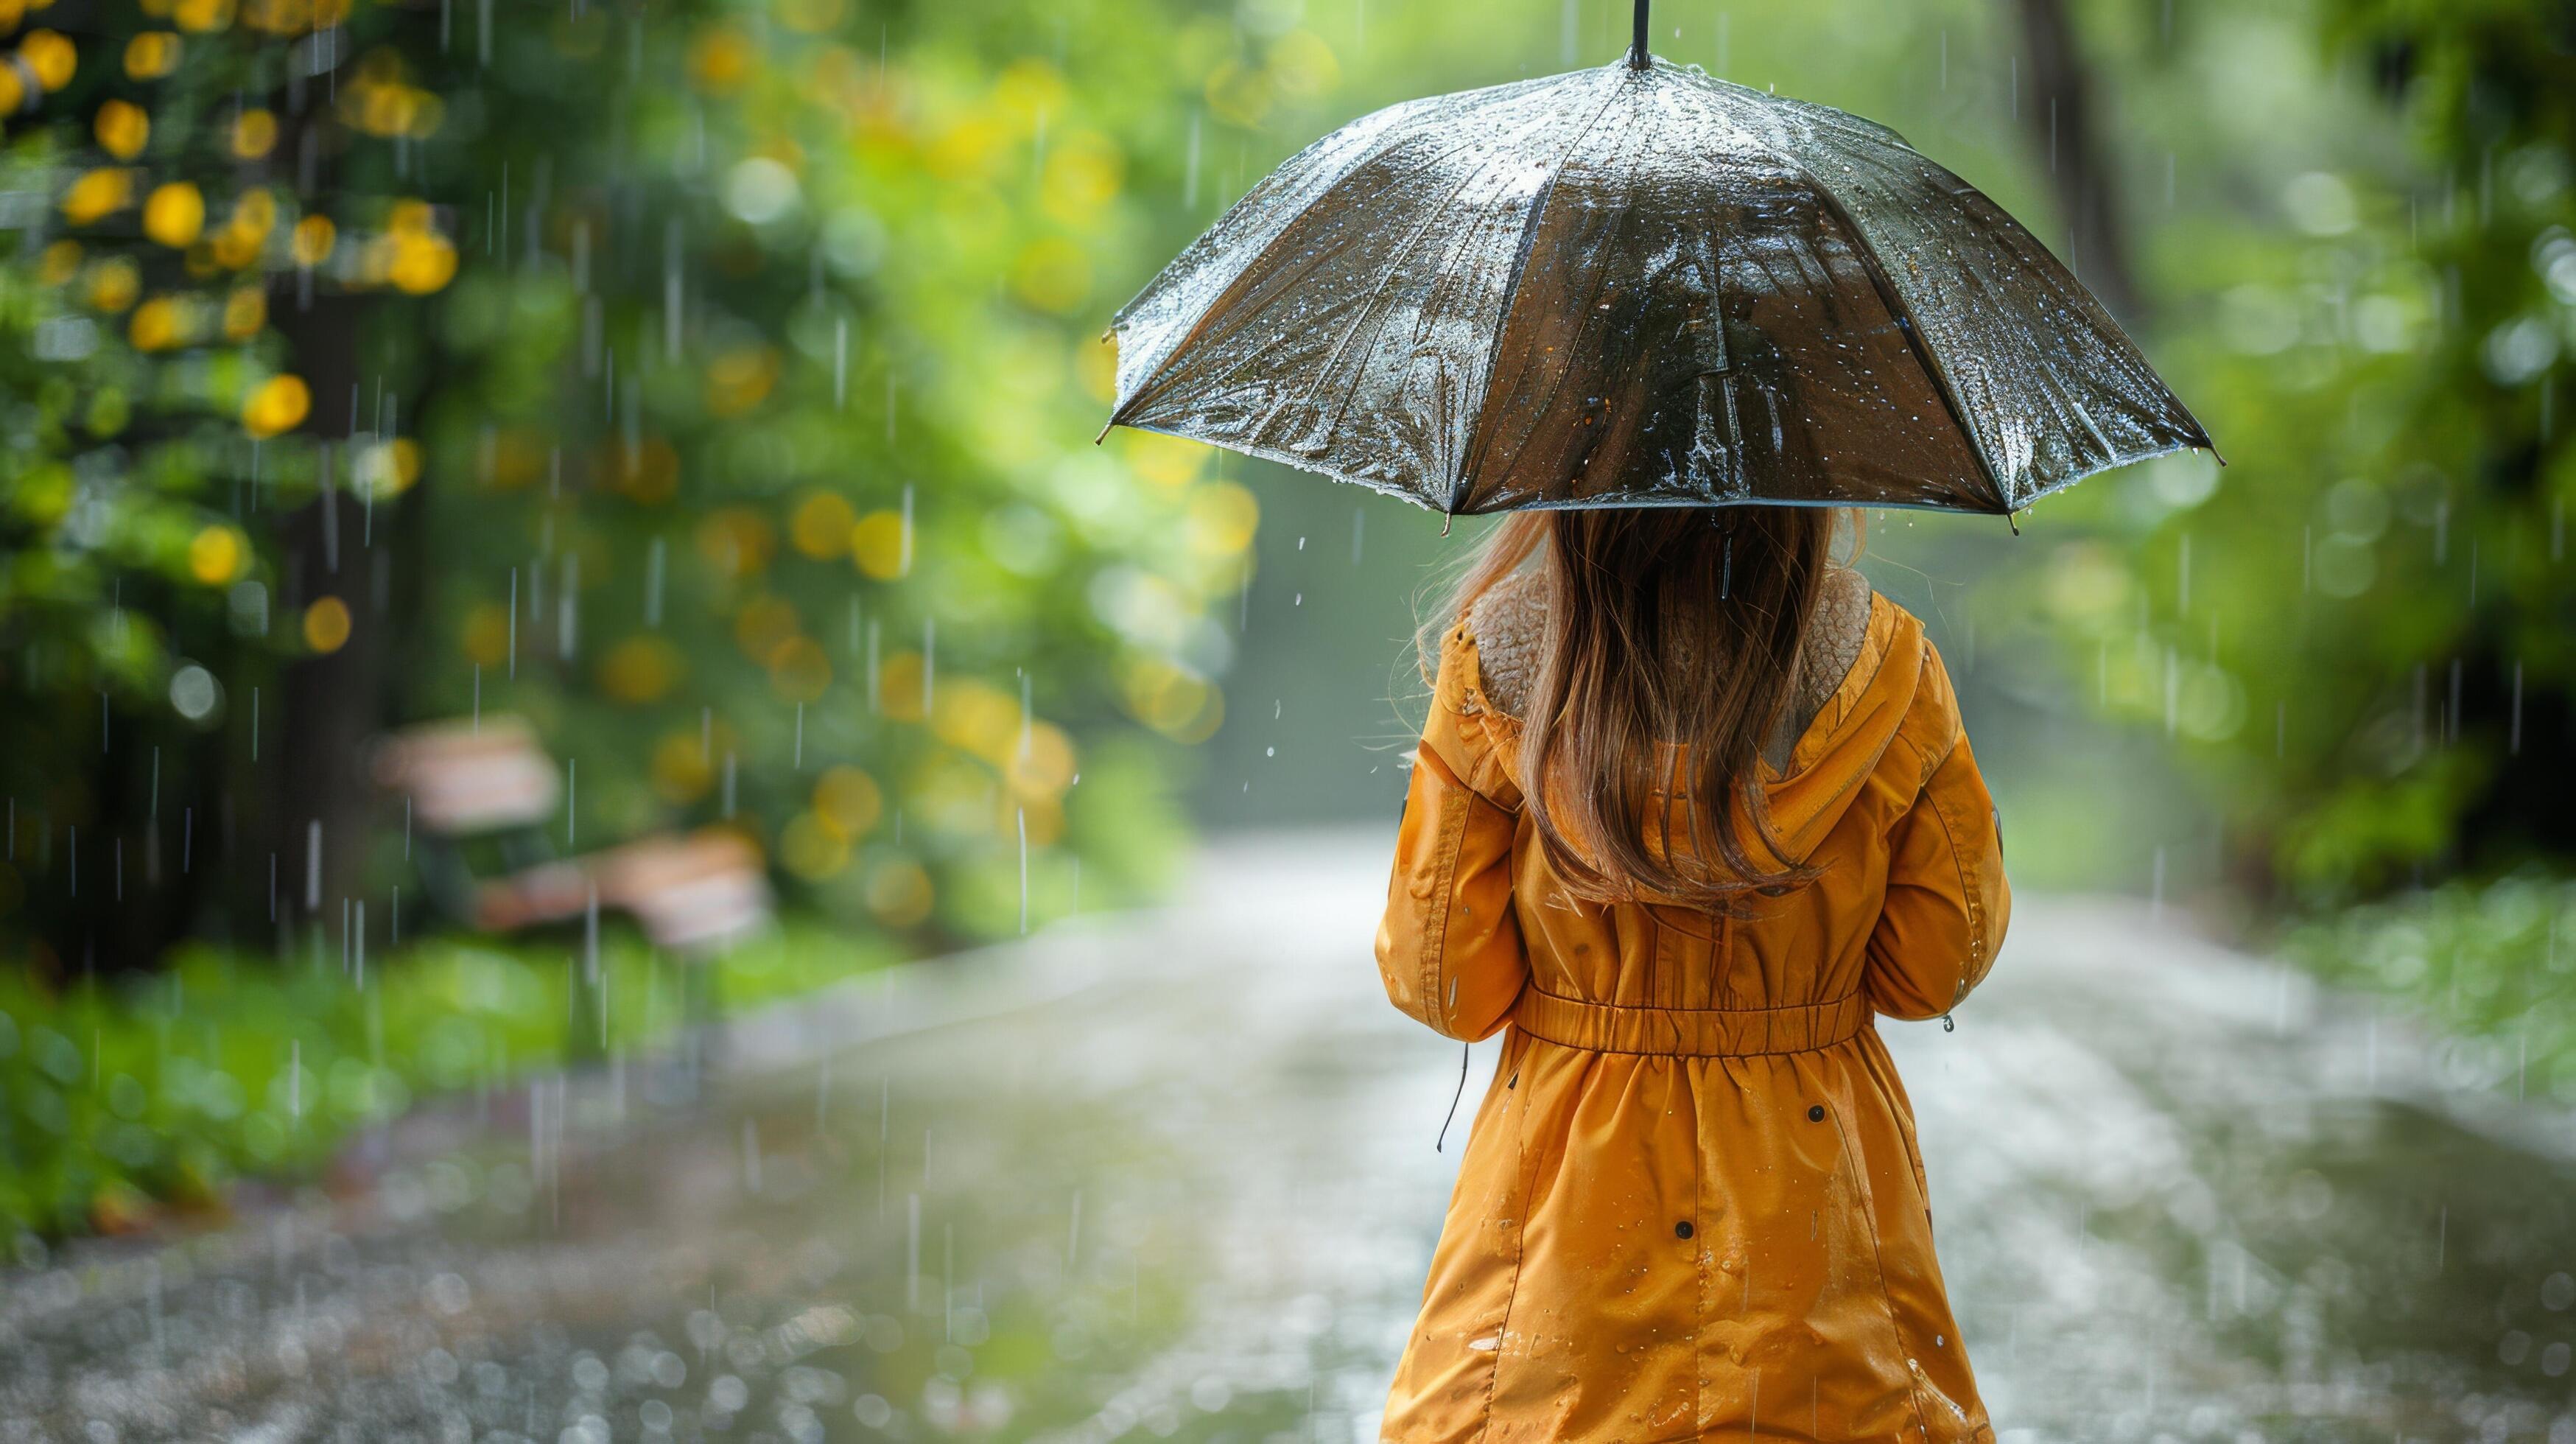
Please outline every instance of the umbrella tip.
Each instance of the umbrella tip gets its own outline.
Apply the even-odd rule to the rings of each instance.
[[[1113,429],[1116,424],[1114,417],[1105,423],[1094,439],[1095,446],[1102,444],[1109,430]]]

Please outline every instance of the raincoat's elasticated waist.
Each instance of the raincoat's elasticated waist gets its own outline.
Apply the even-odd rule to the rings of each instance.
[[[1811,1051],[1852,1039],[1869,1022],[1869,1007],[1857,991],[1824,1003],[1765,1009],[1681,1009],[1592,1003],[1526,987],[1512,1014],[1515,1027],[1533,1037],[1568,1047],[1601,1052],[1700,1057],[1757,1056]]]

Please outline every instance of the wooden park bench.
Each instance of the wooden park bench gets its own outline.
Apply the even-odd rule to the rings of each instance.
[[[372,759],[377,784],[409,800],[411,833],[426,842],[415,860],[436,903],[481,932],[501,933],[584,918],[594,907],[631,914],[653,946],[684,954],[708,954],[771,924],[774,906],[760,855],[751,842],[730,829],[648,834],[594,853],[560,856],[549,828],[560,821],[564,786],[560,770],[526,722],[510,715],[416,725],[381,738]]]

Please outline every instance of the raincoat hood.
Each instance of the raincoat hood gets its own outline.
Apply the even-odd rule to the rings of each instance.
[[[1774,863],[1805,864],[1861,794],[1901,735],[1936,758],[1945,753],[1958,734],[1946,676],[1926,667],[1922,624],[1910,614],[1874,596],[1866,639],[1850,670],[1796,744],[1785,773],[1764,765],[1765,791],[1772,828],[1780,846]]]

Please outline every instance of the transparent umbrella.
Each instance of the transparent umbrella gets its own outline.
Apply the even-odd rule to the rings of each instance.
[[[1884,127],[1841,111],[1736,86],[1650,56],[1645,0],[1637,0],[1636,46],[1616,65],[1392,106],[1326,135],[1264,179],[1115,316],[1119,395],[1110,423],[1194,438],[1389,492],[1451,515],[1537,507],[1781,504],[1917,507],[2008,514],[2083,475],[2210,440],[2097,300],[2010,214]]]

